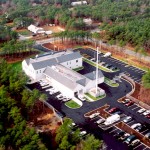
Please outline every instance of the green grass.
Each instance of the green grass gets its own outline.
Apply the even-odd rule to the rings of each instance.
[[[96,101],[101,99],[105,97],[106,95],[106,94],[96,97],[95,97],[88,93],[86,93],[84,94],[93,100]]]
[[[112,87],[118,87],[120,85],[117,83],[113,83],[112,80],[108,79],[110,78],[105,77],[104,82],[108,85]]]
[[[14,68],[15,71],[21,71],[22,69],[22,61],[20,61],[18,62],[9,64]]]
[[[93,62],[85,58],[83,58],[84,61],[95,67],[96,67],[96,63]],[[99,65],[98,64],[98,68],[106,72],[113,72],[108,69]]]
[[[32,33],[27,30],[24,31],[19,31],[19,34],[26,36],[30,36],[31,34]]]
[[[72,70],[76,71],[79,71],[83,69],[84,69],[83,65],[82,67],[79,67]]]
[[[75,102],[72,100],[71,100],[67,102],[66,101],[65,105],[70,108],[77,109],[75,108],[80,108],[80,105]]]

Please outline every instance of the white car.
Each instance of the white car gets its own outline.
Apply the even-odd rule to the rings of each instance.
[[[88,132],[84,131],[81,131],[80,134],[82,136],[83,136]]]
[[[96,112],[98,113],[95,113],[89,116],[90,119],[91,117],[91,119],[99,115],[101,113]]]
[[[132,120],[132,117],[130,116],[129,116],[125,117],[126,118],[122,121],[126,123]]]
[[[102,118],[97,121],[95,122],[98,124],[100,124],[104,122],[106,120]]]
[[[142,113],[146,111],[146,109],[142,108],[137,111],[138,113]]]
[[[149,114],[150,114],[150,110],[146,110],[143,114],[145,116]]]
[[[139,139],[135,139],[135,140],[131,142],[131,146],[135,146],[140,143],[140,140]]]
[[[138,123],[134,124],[130,127],[133,129],[137,128],[137,127],[141,126],[141,123]]]

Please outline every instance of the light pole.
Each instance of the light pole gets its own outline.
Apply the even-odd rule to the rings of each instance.
[[[98,53],[99,47],[97,47],[97,52],[96,50],[97,54],[96,67],[96,95],[97,97],[98,87]]]

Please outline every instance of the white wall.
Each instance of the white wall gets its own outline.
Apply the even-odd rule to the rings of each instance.
[[[77,58],[79,59],[76,59],[69,61],[61,63],[61,65],[62,65],[68,68],[73,69],[80,67],[82,67],[82,58]]]
[[[50,81],[53,87],[57,89],[65,96],[72,98],[74,97],[74,91],[73,91],[62,84],[51,78],[46,77],[46,79]]]
[[[45,68],[40,69],[38,70],[34,70],[33,66],[32,65],[31,63],[29,66],[26,64],[26,61],[23,61],[22,64],[22,68],[23,70],[26,74],[27,75],[33,79],[35,80],[39,80],[44,77],[43,73],[45,69]]]

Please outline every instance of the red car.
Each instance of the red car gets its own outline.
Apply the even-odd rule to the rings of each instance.
[[[118,110],[119,109],[115,107],[113,108],[112,108],[107,112],[112,113]]]
[[[147,117],[146,118],[150,119],[150,114],[149,114],[145,116]]]
[[[131,101],[125,104],[126,106],[130,106],[134,104],[134,103],[135,102]]]

